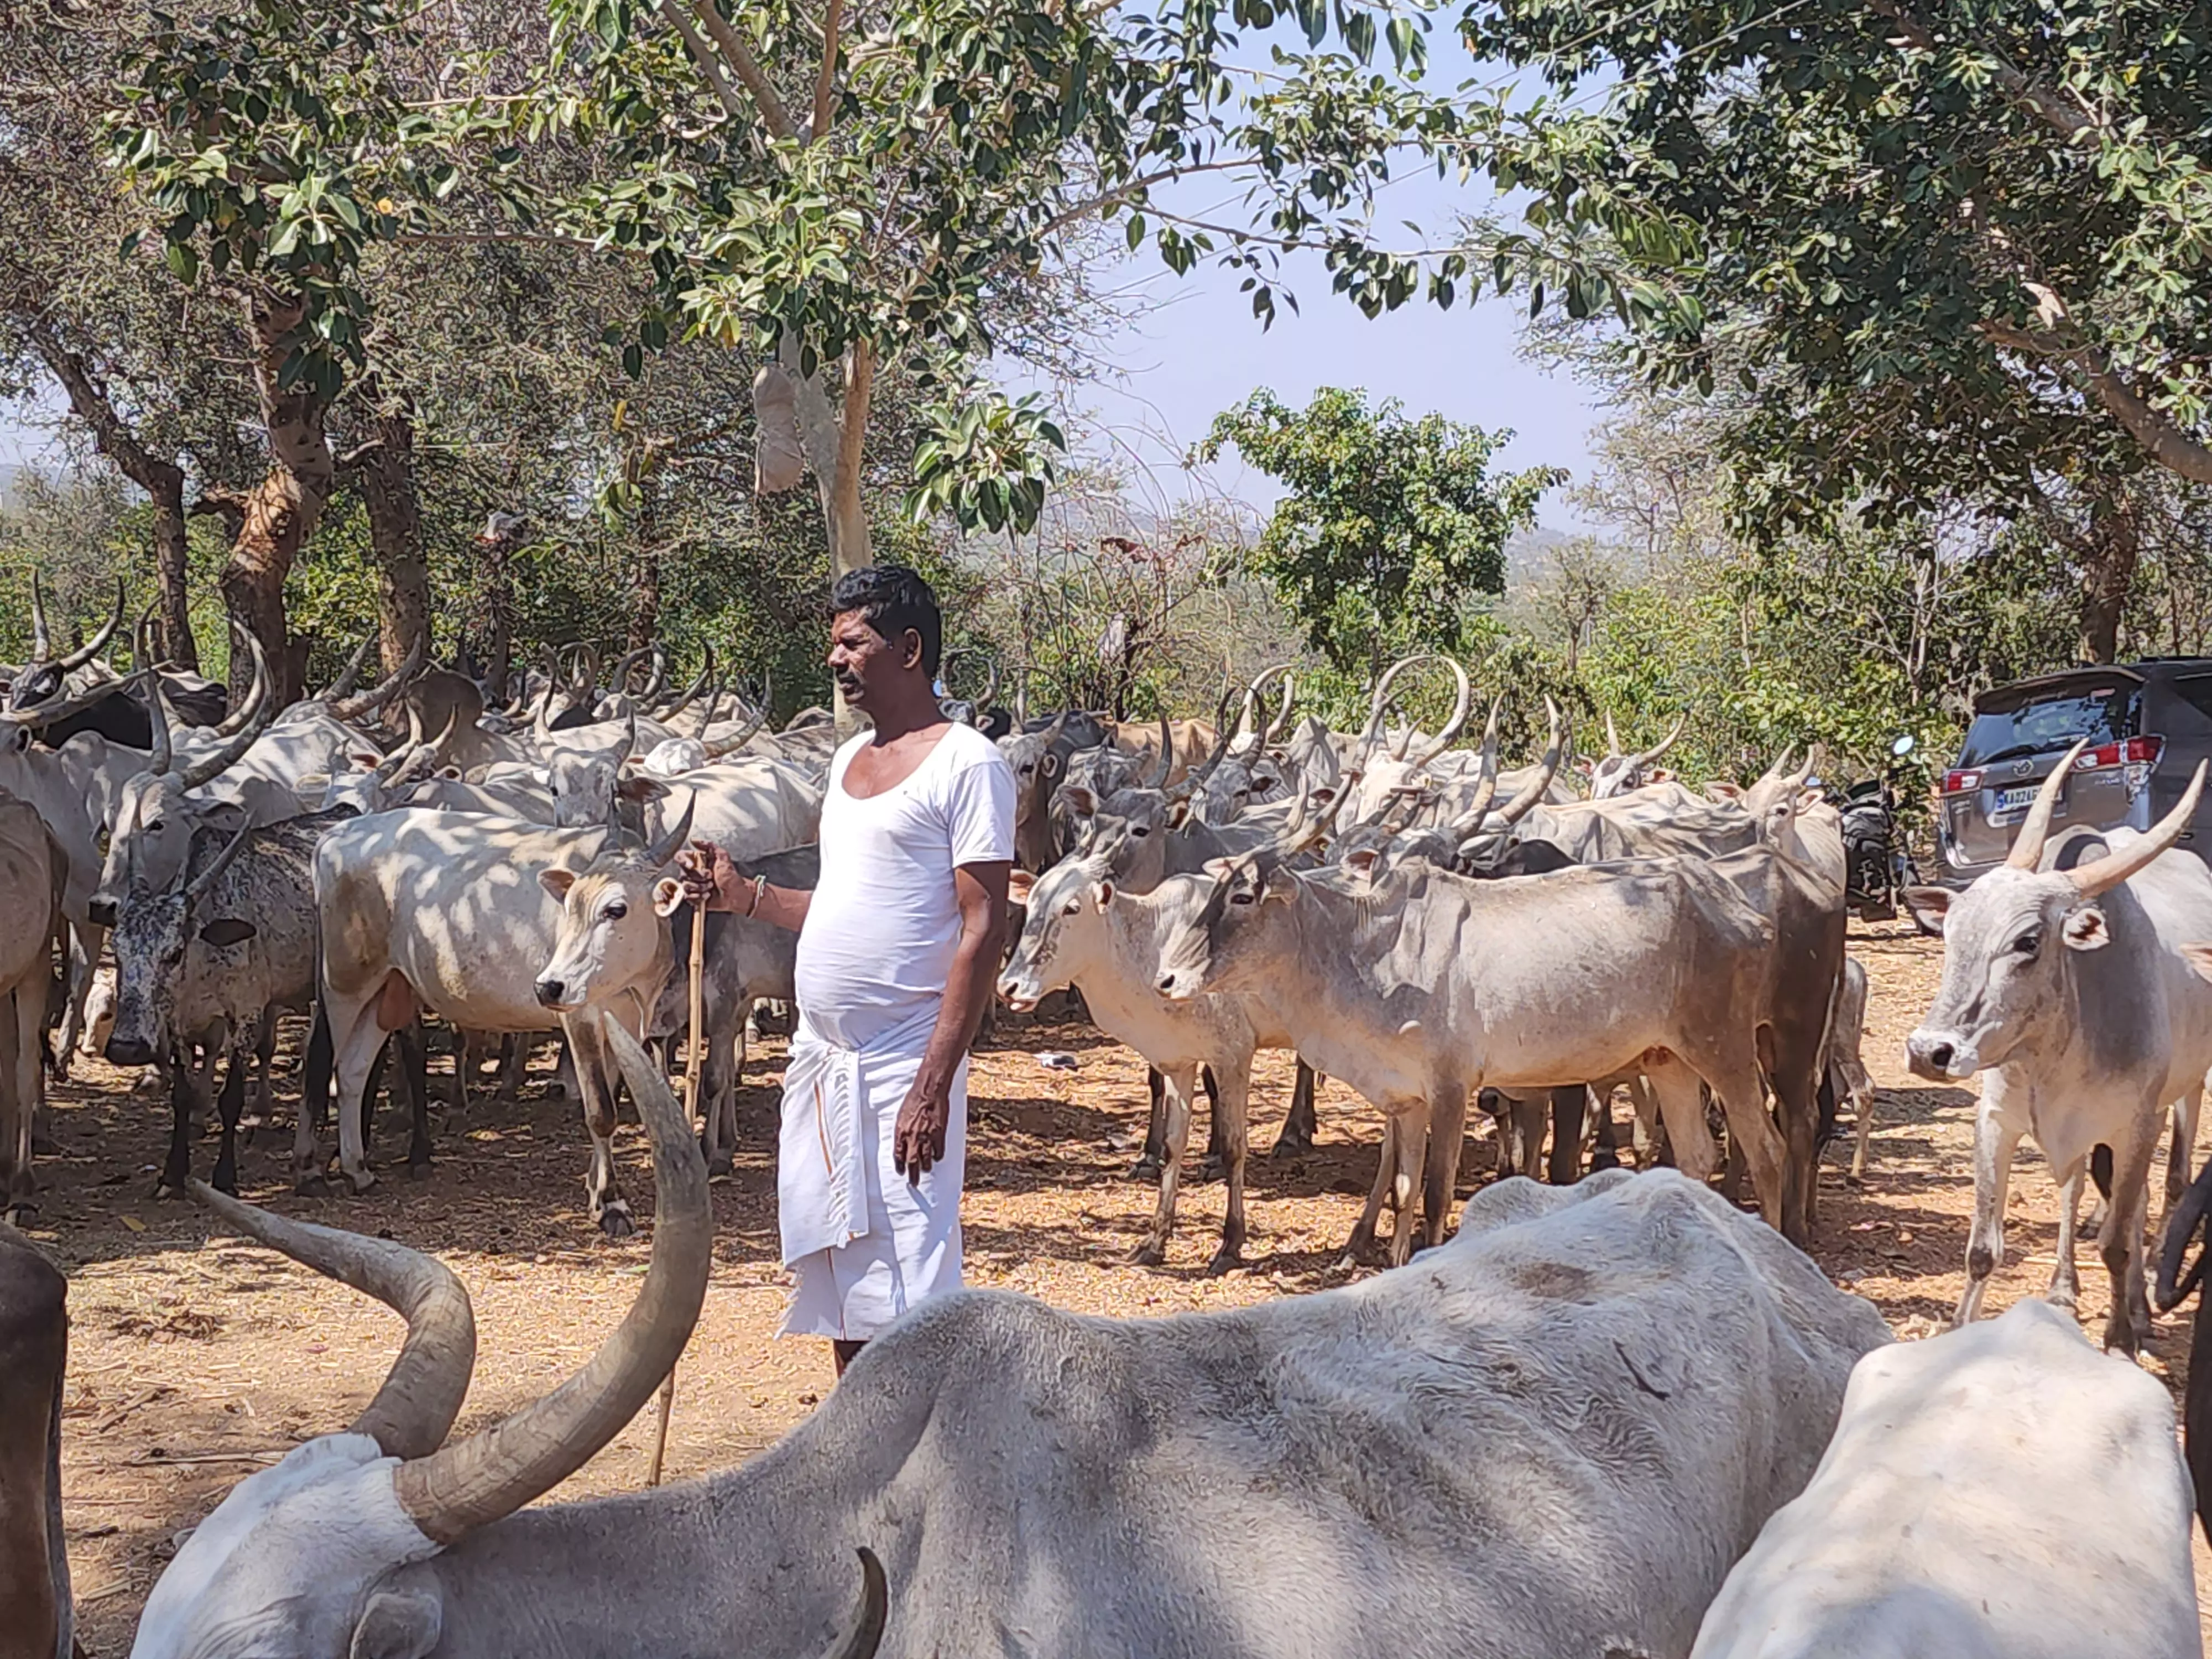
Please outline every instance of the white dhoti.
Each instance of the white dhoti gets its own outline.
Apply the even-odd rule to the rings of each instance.
[[[862,1341],[872,1337],[918,1302],[959,1286],[963,1273],[959,1206],[964,1169],[967,1064],[964,1059],[953,1077],[945,1157],[914,1180],[896,1169],[893,1145],[897,1116],[919,1069],[937,1018],[933,1003],[857,1050],[831,1042],[801,1015],[792,1041],[784,1084],[778,1165],[779,1218],[783,1264],[797,1276],[782,1334]]]

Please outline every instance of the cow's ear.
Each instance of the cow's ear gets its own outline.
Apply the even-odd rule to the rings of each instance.
[[[1100,881],[1093,884],[1092,890],[1093,900],[1097,908],[1102,912],[1110,904],[1115,896],[1115,889],[1112,881]]]
[[[1034,884],[1035,878],[1031,872],[1016,868],[1009,872],[1009,898],[1012,902],[1027,905]]]
[[[374,771],[388,757],[371,752],[356,751],[348,757],[356,770],[363,771]]]
[[[556,866],[542,871],[538,878],[544,890],[558,902],[564,902],[577,877],[575,872]]]
[[[665,798],[671,793],[666,785],[648,775],[639,773],[631,773],[621,777],[616,793],[623,799],[641,802]]]
[[[2062,936],[2069,948],[2078,951],[2092,951],[2103,948],[2111,943],[2112,938],[2106,919],[2100,907],[2085,903],[2069,913],[2062,924]]]
[[[1091,788],[1085,785],[1070,783],[1061,787],[1055,796],[1069,812],[1079,817],[1088,817],[1096,815],[1099,809],[1098,800]]]
[[[2190,943],[2180,945],[2180,952],[2198,976],[2212,981],[2212,943]]]
[[[1364,848],[1347,853],[1342,861],[1345,867],[1371,878],[1380,857],[1380,848]]]
[[[1740,786],[1729,782],[1709,782],[1705,787],[1706,795],[1717,800],[1732,802],[1740,800],[1743,792]]]
[[[258,930],[252,922],[239,918],[218,918],[204,925],[199,931],[199,938],[207,944],[221,948],[234,946],[254,937]]]
[[[1039,763],[1040,774],[1047,779],[1059,775],[1062,769],[1062,758],[1058,754],[1048,751],[1042,758]]]
[[[422,1659],[437,1645],[442,1632],[442,1613],[441,1601],[432,1594],[386,1590],[372,1595],[352,1635],[349,1659]]]
[[[1940,931],[1945,927],[1950,905],[1954,896],[1951,890],[1941,887],[1917,886],[1905,889],[1903,896],[1908,908],[1917,919]]]
[[[674,878],[663,877],[655,883],[653,890],[653,903],[655,913],[665,918],[672,915],[685,902],[683,884]]]

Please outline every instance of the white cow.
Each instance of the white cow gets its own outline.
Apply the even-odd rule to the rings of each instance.
[[[1777,1512],[1731,1573],[1703,1622],[1692,1659],[2077,1659],[2103,1654],[2136,1659],[2197,1659],[2202,1653],[2191,1553],[2191,1491],[2174,1438],[2173,1409],[2166,1389],[2129,1362],[2093,1350],[2066,1312],[2030,1299],[1996,1319],[1926,1340],[1874,1349],[1854,1369],[1833,1439],[1804,1493]]]

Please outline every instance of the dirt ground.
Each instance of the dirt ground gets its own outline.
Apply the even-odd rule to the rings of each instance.
[[[79,1058],[76,1079],[56,1091],[58,1154],[42,1160],[43,1203],[29,1228],[71,1274],[72,1344],[64,1412],[64,1498],[83,1644],[96,1659],[125,1656],[144,1597],[175,1545],[232,1485],[302,1438],[343,1426],[380,1382],[401,1334],[397,1317],[355,1293],[217,1231],[190,1202],[149,1198],[167,1134],[166,1106],[123,1073]],[[1232,1305],[1342,1284],[1360,1272],[1334,1266],[1375,1170],[1376,1118],[1351,1091],[1332,1082],[1320,1098],[1321,1144],[1309,1157],[1251,1164],[1248,1270],[1215,1279],[1201,1275],[1222,1218],[1221,1186],[1187,1187],[1167,1266],[1146,1270],[1127,1261],[1153,1206],[1152,1188],[1128,1178],[1146,1103],[1140,1061],[1085,1027],[1005,1019],[974,1062],[965,1224],[970,1282],[1022,1291],[1077,1311],[1135,1316]],[[378,1233],[441,1255],[471,1290],[481,1339],[475,1386],[456,1433],[466,1433],[548,1389],[580,1363],[621,1316],[646,1266],[648,1239],[603,1242],[582,1211],[586,1144],[572,1109],[550,1097],[544,1060],[518,1109],[482,1100],[438,1120],[438,1163],[419,1181],[404,1172],[404,1122],[388,1115],[378,1126],[386,1178],[366,1196],[295,1199],[286,1186],[293,1075],[279,1079],[280,1129],[262,1131],[242,1157],[241,1193],[288,1214]],[[1873,988],[1863,1054],[1879,1088],[1872,1157],[1863,1189],[1846,1183],[1849,1146],[1832,1148],[1822,1176],[1815,1255],[1836,1280],[1875,1301],[1903,1339],[1930,1335],[1946,1321],[1960,1286],[1972,1189],[1970,1091],[1918,1086],[1902,1068],[1902,1040],[1933,995],[1940,947],[1887,923],[1853,933]],[[741,1463],[802,1419],[832,1384],[826,1344],[775,1339],[785,1286],[775,1257],[772,1133],[781,1045],[773,1040],[754,1053],[741,1107],[745,1153],[732,1181],[716,1184],[717,1260],[702,1321],[681,1366],[666,1462],[672,1480]],[[1991,1288],[1990,1312],[2045,1288],[2054,1261],[2056,1193],[2042,1159],[2025,1145],[2015,1179],[2006,1262]],[[650,1408],[555,1496],[626,1491],[644,1481],[653,1425]],[[1255,1147],[1267,1151],[1289,1096],[1290,1060],[1263,1055],[1255,1088]],[[2164,1320],[2146,1363],[2179,1389],[2189,1339],[2184,1316]],[[649,1209],[649,1156],[634,1125],[618,1140],[623,1181],[641,1213]],[[1495,1143],[1476,1113],[1462,1190],[1489,1179]],[[2082,1320],[2101,1328],[2106,1278],[2091,1249],[2084,1252]],[[2211,1606],[2212,1565],[2198,1541],[2200,1601]],[[1072,1052],[1077,1070],[1046,1069],[1035,1054]],[[215,1156],[211,1139],[195,1149],[203,1177]]]

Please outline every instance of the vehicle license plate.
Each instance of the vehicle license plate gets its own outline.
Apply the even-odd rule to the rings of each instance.
[[[2019,822],[2039,791],[2042,785],[2039,782],[1996,791],[1994,804],[1988,814],[1988,821],[1993,825],[2002,825]]]

